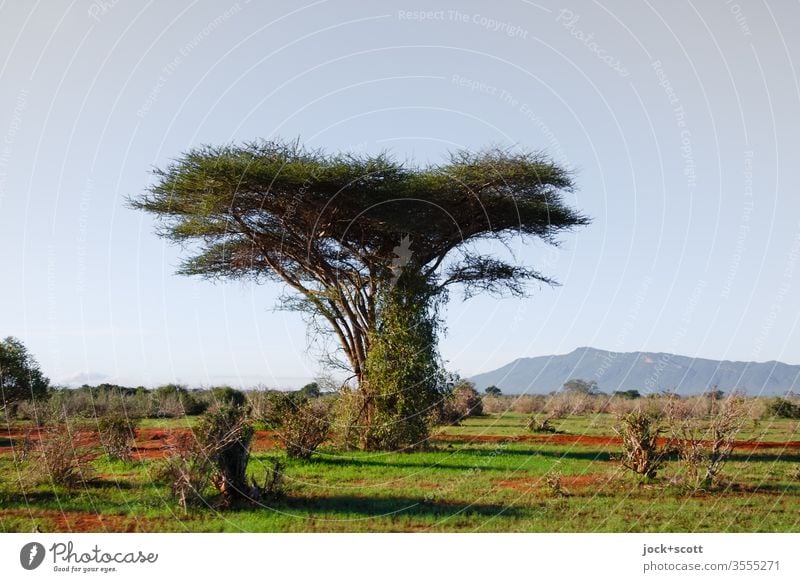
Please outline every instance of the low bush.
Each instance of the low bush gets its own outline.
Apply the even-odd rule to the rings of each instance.
[[[511,411],[524,414],[529,414],[541,412],[545,409],[547,399],[543,396],[537,395],[521,395],[521,396],[514,398],[511,404]]]
[[[557,429],[550,423],[551,417],[547,416],[540,418],[539,415],[533,414],[526,423],[526,429],[531,432],[538,433],[556,433]]]
[[[623,442],[623,450],[619,459],[622,466],[643,478],[651,479],[655,478],[659,469],[665,464],[668,448],[659,446],[657,442],[659,436],[664,429],[660,427],[658,417],[652,413],[638,408],[621,417],[619,425],[613,428],[622,438]]]
[[[672,445],[678,453],[683,469],[684,484],[694,489],[711,489],[718,479],[723,466],[732,452],[736,436],[741,430],[748,417],[748,411],[745,399],[730,397],[715,407],[715,411],[705,422],[692,417],[682,417],[672,414],[668,416],[672,437]]]
[[[98,422],[98,429],[100,441],[108,456],[112,458],[124,460],[129,460],[134,446],[137,425],[137,421],[120,414],[111,414],[102,418]]]
[[[93,475],[91,464],[96,455],[89,447],[80,443],[75,430],[69,423],[46,426],[39,433],[39,442],[34,452],[29,457],[34,475],[40,480],[71,489],[87,483]]]
[[[269,409],[268,416],[263,419],[266,425],[274,429],[289,458],[310,458],[316,450],[327,438],[331,429],[331,405],[329,400],[317,398],[311,400],[298,393],[283,394],[277,393],[273,397],[273,406]]]
[[[779,397],[769,400],[766,407],[766,415],[776,418],[781,418],[796,419],[800,418],[800,406],[787,399]]]
[[[465,380],[462,380],[453,387],[451,395],[453,405],[458,414],[463,418],[474,416],[482,416],[484,413],[482,400],[473,383]]]

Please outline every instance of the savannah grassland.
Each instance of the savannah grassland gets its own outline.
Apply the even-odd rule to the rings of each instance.
[[[276,456],[285,463],[285,495],[260,507],[220,510],[211,506],[180,509],[171,497],[168,487],[155,479],[172,438],[192,428],[193,418],[144,420],[139,428],[132,461],[111,461],[98,452],[86,481],[72,490],[30,480],[26,463],[15,463],[12,447],[30,426],[19,420],[0,429],[0,532],[28,532],[38,525],[42,532],[456,532],[797,532],[800,528],[800,422],[793,419],[750,420],[737,437],[737,444],[715,490],[690,490],[680,485],[680,464],[671,458],[655,480],[643,482],[621,468],[615,457],[622,447],[612,428],[616,418],[609,414],[571,416],[553,422],[558,434],[532,434],[525,430],[526,414],[506,412],[465,419],[460,425],[439,428],[428,451],[404,453],[343,452],[322,446],[310,460],[288,460],[269,431],[257,431],[248,471],[259,477]],[[78,437],[91,445],[93,438],[90,425]]]

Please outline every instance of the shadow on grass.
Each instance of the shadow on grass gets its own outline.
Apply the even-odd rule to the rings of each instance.
[[[439,462],[417,462],[393,459],[389,461],[340,457],[317,457],[308,462],[312,464],[346,467],[385,467],[398,469],[407,468],[421,468],[453,470],[472,470],[477,466],[473,464],[456,464],[448,462],[446,458]],[[493,467],[482,464],[480,469],[487,470],[507,471],[506,467]]]
[[[352,495],[340,495],[329,497],[290,497],[283,500],[280,504],[287,509],[302,510],[316,513],[347,514],[373,518],[395,516],[426,518],[442,518],[456,515],[489,517],[501,514],[505,516],[521,516],[519,509],[500,504],[467,504],[445,503],[438,501],[428,501],[421,498],[403,497],[368,497]]]
[[[556,450],[526,449],[505,449],[495,455],[497,457],[508,456],[531,457],[537,456],[561,459],[569,459],[595,461],[612,461],[613,453],[602,451],[574,451],[568,450],[564,451]],[[459,454],[475,455],[477,457],[490,457],[491,450],[472,447],[461,447],[450,450]]]
[[[790,453],[786,452],[782,453],[767,453],[735,452],[729,456],[729,461],[760,462],[789,462],[796,463],[800,462],[800,454],[794,452]]]

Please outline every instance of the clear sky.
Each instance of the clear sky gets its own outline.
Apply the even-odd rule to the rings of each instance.
[[[501,145],[543,150],[575,170],[578,189],[570,202],[595,219],[591,226],[564,236],[559,250],[520,242],[516,256],[562,282],[561,288],[534,288],[529,300],[453,297],[446,314],[447,333],[440,346],[450,368],[464,375],[487,371],[518,357],[568,352],[581,345],[621,351],[663,351],[710,358],[800,363],[800,143],[800,43],[795,30],[800,14],[798,2],[731,1],[489,2],[403,1],[137,2],[126,0],[41,1],[0,3],[0,336],[15,335],[26,343],[54,382],[113,381],[136,385],[180,381],[192,384],[297,385],[321,372],[299,315],[271,310],[283,289],[278,285],[214,284],[173,275],[182,251],[154,236],[152,218],[125,207],[125,196],[141,192],[152,180],[151,171],[192,146],[280,136],[332,151],[393,152],[399,159],[436,164],[450,149]]]

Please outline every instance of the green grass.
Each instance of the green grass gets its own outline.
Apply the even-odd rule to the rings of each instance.
[[[643,484],[622,472],[612,457],[618,451],[612,446],[593,446],[512,440],[522,433],[527,415],[509,414],[470,419],[461,426],[442,429],[450,439],[480,435],[506,438],[500,441],[438,440],[433,451],[406,453],[346,453],[324,448],[309,461],[286,460],[286,497],[255,508],[224,511],[199,507],[184,513],[169,496],[168,488],[154,480],[160,461],[109,461],[101,457],[94,462],[95,478],[72,491],[31,480],[30,467],[17,467],[9,454],[0,455],[0,531],[30,531],[36,523],[44,531],[107,530],[199,532],[236,531],[256,532],[359,531],[600,532],[796,532],[800,524],[800,449],[777,448],[736,452],[724,469],[724,486],[713,492],[689,492],[671,483],[680,467],[672,460],[654,482]],[[611,416],[571,417],[554,422],[556,429],[570,435],[613,435]],[[800,440],[797,421],[777,420],[747,428],[740,438],[776,441]],[[255,477],[261,477],[270,457],[284,457],[279,450],[254,452],[249,469]],[[141,425],[150,428],[186,427],[185,419],[148,421]],[[545,480],[557,471],[568,496],[557,495]]]

